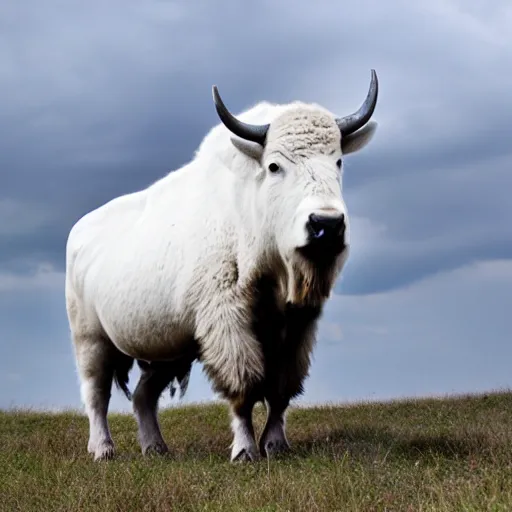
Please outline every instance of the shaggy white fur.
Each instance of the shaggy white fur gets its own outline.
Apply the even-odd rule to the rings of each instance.
[[[169,361],[179,358],[190,349],[192,341],[198,342],[202,361],[211,368],[230,396],[243,395],[249,387],[264,377],[263,349],[251,329],[252,286],[262,269],[271,269],[280,285],[279,302],[283,309],[286,303],[321,305],[326,298],[324,291],[315,294],[309,265],[297,256],[296,248],[307,243],[306,224],[311,213],[344,214],[347,226],[346,244],[349,240],[348,215],[342,196],[342,171],[336,163],[343,156],[339,130],[331,113],[319,106],[296,102],[288,105],[261,103],[238,116],[241,120],[253,123],[271,123],[265,148],[259,154],[241,146],[221,123],[206,135],[193,159],[187,164],[140,191],[118,197],[82,217],[70,231],[66,249],[66,302],[84,403],[90,420],[90,449],[97,459],[112,456],[113,446],[106,419],[112,376],[110,359],[113,350],[135,359],[146,361]],[[256,450],[244,419],[235,415],[233,459],[244,449],[252,456]],[[145,449],[161,440],[153,419],[145,420],[145,415],[136,410]],[[347,257],[344,250],[327,279],[330,290]],[[268,428],[268,443],[286,439],[278,422]],[[369,141],[367,130],[351,136],[352,147],[358,150]],[[269,171],[270,163],[279,165],[277,173]]]

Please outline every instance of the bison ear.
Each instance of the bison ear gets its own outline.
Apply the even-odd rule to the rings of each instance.
[[[367,124],[361,129],[345,137],[342,137],[341,145],[342,147],[342,154],[346,155],[352,153],[356,152],[362,149],[370,142],[374,135],[377,127],[377,122],[372,121]]]
[[[234,146],[240,151],[247,156],[255,160],[260,161],[262,157],[264,149],[263,146],[258,143],[249,141],[236,137],[231,137],[231,141]]]

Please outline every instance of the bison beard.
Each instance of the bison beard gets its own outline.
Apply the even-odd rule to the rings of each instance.
[[[327,262],[316,265],[304,257],[297,257],[291,262],[289,290],[289,301],[293,304],[299,306],[320,306],[329,296],[334,278],[335,270],[334,262]]]

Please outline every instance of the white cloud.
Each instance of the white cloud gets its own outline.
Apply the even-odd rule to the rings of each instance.
[[[349,400],[481,391],[500,388],[512,387],[512,377],[510,373],[512,318],[509,311],[512,300],[512,259],[479,263],[424,279],[403,289],[357,297],[336,295],[329,301],[323,322],[329,324],[337,321],[344,332],[343,339],[337,344],[320,341],[317,347],[315,360],[302,402]]]
[[[64,272],[59,272],[54,270],[52,264],[40,263],[37,267],[34,273],[30,274],[0,273],[0,293],[7,292],[22,292],[45,293],[52,292],[61,289],[64,294]]]
[[[337,322],[325,320],[321,323],[320,328],[317,336],[323,340],[327,343],[338,343],[342,341],[344,337],[342,326]]]

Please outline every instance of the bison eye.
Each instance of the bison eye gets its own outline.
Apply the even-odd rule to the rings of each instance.
[[[340,168],[341,168],[342,164],[342,160],[340,159],[338,159],[336,163],[337,167]]]
[[[272,164],[269,164],[268,168],[271,173],[275,173],[279,171],[280,169],[279,165],[275,163],[270,163]]]

